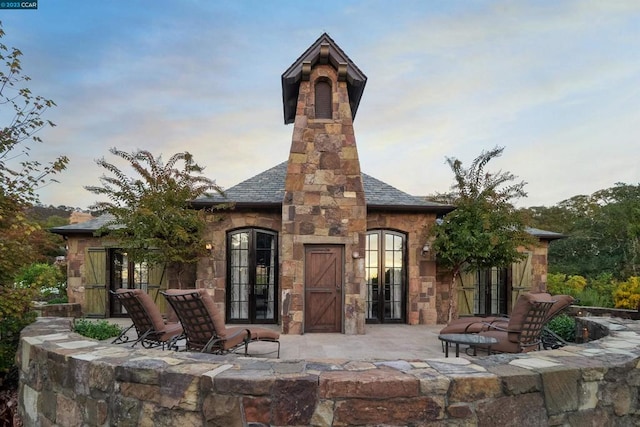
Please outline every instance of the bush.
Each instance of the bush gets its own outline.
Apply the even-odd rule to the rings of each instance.
[[[74,332],[87,337],[98,340],[103,340],[118,336],[122,330],[120,326],[103,320],[93,321],[85,319],[75,319],[73,328]]]
[[[574,305],[587,306],[605,307],[614,308],[614,303],[613,293],[617,286],[616,282],[611,274],[605,273],[599,275],[594,278],[585,279],[584,277],[576,275],[570,276],[559,272],[554,274],[548,274],[548,278],[547,289],[552,295],[567,294],[572,296],[577,299]]]
[[[18,347],[20,336],[20,331],[26,326],[35,321],[37,314],[32,308],[32,301],[36,292],[35,290],[30,288],[22,289],[16,289],[4,287],[0,287],[0,373],[8,372],[15,363],[15,354]]]
[[[575,318],[570,316],[566,314],[560,314],[549,321],[546,326],[552,331],[566,341],[571,342],[575,341],[575,329],[576,325]]]
[[[547,288],[549,293],[556,295],[566,294],[577,298],[580,293],[584,290],[587,284],[587,279],[578,275],[571,275],[571,276],[560,273],[550,273],[547,277]]]
[[[588,287],[584,291],[577,295],[578,300],[575,305],[594,307],[605,307],[612,308],[614,307],[613,298],[611,293],[602,293],[594,289]]]
[[[53,299],[66,298],[66,282],[65,274],[59,266],[42,263],[34,263],[20,270],[15,279],[16,286],[19,288],[33,288],[38,290],[39,294],[36,298],[37,300],[46,301]]]
[[[625,281],[619,283],[614,295],[615,308],[632,309],[637,309],[640,302],[640,277],[631,276]]]

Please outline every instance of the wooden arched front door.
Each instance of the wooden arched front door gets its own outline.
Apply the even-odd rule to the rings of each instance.
[[[305,246],[305,332],[342,332],[342,311],[343,277],[343,247],[328,245]]]

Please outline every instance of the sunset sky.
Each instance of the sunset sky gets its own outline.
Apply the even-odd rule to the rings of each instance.
[[[280,75],[325,31],[369,77],[354,124],[362,171],[415,196],[448,191],[454,178],[445,161],[448,156],[458,158],[468,165],[481,151],[504,145],[504,156],[490,164],[489,170],[508,170],[526,182],[529,195],[519,206],[553,205],[578,194],[590,194],[619,182],[640,183],[640,1],[538,1],[372,0],[350,1],[166,1],[162,0],[100,1],[38,0],[38,10],[0,10],[5,45],[23,50],[22,71],[32,78],[28,85],[32,92],[54,100],[59,105],[46,116],[58,125],[40,134],[44,142],[33,149],[31,157],[47,161],[62,153],[70,157],[69,169],[40,191],[42,203],[86,208],[97,199],[82,186],[98,184],[101,171],[94,160],[103,157],[115,161],[107,151],[112,147],[129,151],[144,149],[166,158],[187,149],[219,185],[226,189],[287,159],[293,126],[284,124]]]

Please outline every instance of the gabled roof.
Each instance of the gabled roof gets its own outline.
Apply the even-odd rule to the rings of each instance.
[[[367,79],[363,72],[359,69],[336,43],[324,32],[282,75],[282,88],[284,115],[285,124],[294,123],[300,83],[305,77],[302,64],[309,64],[311,68],[319,62],[326,61],[339,71],[346,67],[346,80],[352,116],[354,120]],[[328,57],[324,54],[328,53]]]
[[[84,222],[55,227],[48,230],[54,233],[63,235],[76,234],[91,234],[113,221],[115,217],[109,214],[104,214],[100,216]],[[109,228],[116,229],[117,225],[110,225]]]
[[[212,197],[199,198],[192,203],[197,207],[202,207],[225,203],[233,203],[238,207],[281,207],[284,197],[284,191],[287,168],[287,162],[284,162],[240,183],[225,191],[225,197],[216,194]],[[421,198],[410,195],[369,175],[362,173],[365,198],[368,209],[387,210],[407,210],[423,212],[447,213],[453,210],[453,206],[427,201]]]

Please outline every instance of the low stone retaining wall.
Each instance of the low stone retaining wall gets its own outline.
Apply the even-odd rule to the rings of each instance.
[[[488,357],[382,361],[314,360],[294,361],[137,349],[97,342],[70,332],[70,319],[41,318],[23,331],[18,357],[21,370],[20,407],[26,426],[241,426],[245,425],[310,426],[427,426],[621,426],[640,425],[639,389],[640,385],[640,325],[633,321],[615,318],[596,320],[609,328],[609,335],[599,341],[521,355],[496,355]]]
[[[34,305],[33,309],[37,312],[39,317],[59,317],[80,318],[84,317],[82,315],[81,304],[77,303],[63,303],[59,304],[52,304]]]

